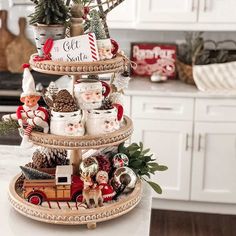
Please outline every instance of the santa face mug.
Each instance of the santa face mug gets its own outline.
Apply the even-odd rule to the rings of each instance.
[[[97,135],[110,133],[115,131],[119,129],[120,127],[120,122],[123,116],[123,106],[119,104],[113,104],[113,108],[112,109],[104,110],[98,110],[100,109],[95,110],[91,110],[87,112],[86,127],[87,133],[90,135]]]
[[[67,136],[83,136],[85,132],[84,125],[83,117],[82,112],[80,109],[79,111],[71,112],[56,112],[52,111],[51,114],[50,132],[51,134]]]
[[[100,60],[112,59],[116,54],[118,52],[119,46],[117,42],[115,40],[111,39],[100,39],[102,40],[97,40],[97,43],[99,55]]]
[[[88,110],[97,109],[101,107],[103,98],[107,96],[110,92],[110,86],[106,83],[104,81],[90,80],[86,80],[78,83],[74,85],[74,89],[75,97],[77,101],[80,108],[84,110]]]

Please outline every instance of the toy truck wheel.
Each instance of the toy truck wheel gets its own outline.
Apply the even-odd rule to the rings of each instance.
[[[30,202],[32,204],[37,205],[41,205],[42,203],[42,197],[38,194],[33,194],[28,197],[28,202]]]
[[[82,193],[76,193],[74,197],[74,201],[77,203],[81,203],[83,200],[83,198]]]

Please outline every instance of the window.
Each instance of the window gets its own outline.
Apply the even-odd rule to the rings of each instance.
[[[58,177],[58,183],[67,183],[68,182],[67,177]]]

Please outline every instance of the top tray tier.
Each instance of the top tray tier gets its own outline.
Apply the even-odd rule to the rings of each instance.
[[[32,69],[38,72],[44,73],[46,74],[67,75],[80,75],[101,74],[105,74],[117,72],[122,72],[124,71],[125,63],[125,58],[119,55],[112,59],[103,61],[87,62],[71,62],[53,61],[49,60],[38,62],[36,62],[32,59],[38,54],[34,54],[32,55],[31,55],[29,63],[30,63]]]

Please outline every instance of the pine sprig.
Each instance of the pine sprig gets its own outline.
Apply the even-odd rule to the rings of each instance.
[[[0,121],[0,135],[7,135],[13,133],[18,130],[19,126],[17,121],[13,120],[8,120],[10,121]]]
[[[153,175],[158,171],[164,171],[168,169],[168,167],[163,165],[159,165],[156,161],[157,160],[152,158],[153,154],[149,154],[150,150],[151,149],[144,149],[143,145],[144,144],[140,142],[139,144],[135,143],[133,143],[129,146],[125,148],[124,143],[123,143],[119,145],[118,150],[119,153],[123,153],[127,155],[129,159],[129,166],[138,176],[149,184],[158,194],[162,194],[162,190],[161,188],[158,184],[146,179],[146,178],[150,179],[151,178],[151,174]]]

